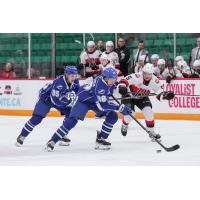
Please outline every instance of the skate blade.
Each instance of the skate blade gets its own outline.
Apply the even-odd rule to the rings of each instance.
[[[96,143],[95,150],[110,150],[112,148],[110,146],[106,146],[97,144]]]
[[[51,148],[46,146],[44,150],[48,152],[53,152],[53,148],[52,150]]]
[[[22,147],[24,145],[17,142],[15,144],[16,147]]]
[[[60,141],[58,145],[61,146],[69,146],[70,144],[70,142],[66,142]]]

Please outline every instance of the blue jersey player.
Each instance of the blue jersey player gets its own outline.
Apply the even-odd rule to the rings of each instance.
[[[97,114],[101,114],[105,116],[105,120],[102,125],[101,131],[98,131],[96,141],[96,145],[95,149],[110,149],[111,143],[106,140],[111,132],[114,125],[118,121],[118,116],[116,111],[119,110],[122,114],[126,115],[131,112],[129,108],[122,104],[120,106],[112,103],[108,101],[109,97],[113,92],[116,87],[117,76],[117,72],[113,67],[108,67],[103,71],[101,75],[95,78],[90,85],[85,85],[81,86],[79,91],[77,95],[78,99],[73,107],[69,117],[64,119],[62,126],[56,131],[52,137],[48,142],[46,146],[46,151],[52,151],[56,143],[61,139],[67,135],[72,128],[77,124],[78,120],[84,120],[85,117],[88,110],[93,110]]]
[[[76,99],[76,95],[79,89],[79,81],[77,78],[77,73],[78,75],[77,68],[74,66],[67,66],[64,70],[64,75],[62,75],[58,77],[51,83],[45,85],[39,92],[39,99],[35,106],[32,117],[26,123],[17,139],[16,146],[22,146],[25,139],[31,132],[34,128],[36,125],[40,124],[43,119],[44,119],[51,108],[55,108],[59,111],[65,115],[65,118],[68,118],[69,115],[72,107]],[[66,137],[59,142],[62,142],[67,145],[69,145],[70,140]]]

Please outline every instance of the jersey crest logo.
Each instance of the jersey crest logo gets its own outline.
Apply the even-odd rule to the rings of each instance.
[[[62,85],[58,85],[56,88],[60,90],[64,87]]]
[[[104,94],[105,92],[105,90],[101,89],[103,90],[99,90],[98,93],[100,94]]]

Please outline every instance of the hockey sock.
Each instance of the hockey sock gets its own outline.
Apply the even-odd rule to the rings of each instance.
[[[112,130],[113,127],[116,122],[117,122],[118,118],[117,113],[113,111],[111,113],[110,111],[106,117],[105,121],[103,123],[100,136],[102,137],[100,138],[107,139]]]
[[[24,137],[27,137],[34,128],[34,127],[40,123],[41,123],[41,122],[43,118],[43,117],[35,115],[33,115],[31,119],[27,122],[26,123],[23,128],[20,135]]]
[[[51,139],[53,141],[56,143],[66,135],[67,135],[72,128],[77,124],[78,120],[73,118],[67,118],[69,119],[64,119],[62,127],[61,125],[60,128],[57,129],[57,130],[53,135]]]

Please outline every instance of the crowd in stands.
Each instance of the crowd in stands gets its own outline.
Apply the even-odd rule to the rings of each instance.
[[[81,52],[80,57],[80,62],[78,66],[81,77],[86,77],[95,76],[100,74],[102,70],[108,66],[113,66],[118,72],[118,76],[127,76],[128,74],[140,72],[146,63],[152,63],[154,67],[154,74],[159,78],[165,78],[168,83],[175,78],[200,78],[200,36],[197,40],[197,46],[191,50],[190,58],[189,61],[184,60],[183,56],[180,55],[176,56],[175,60],[170,59],[169,60],[165,54],[161,57],[157,54],[151,54],[151,52],[145,48],[145,42],[141,40],[137,42],[139,47],[130,51],[128,47],[127,49],[125,38],[119,37],[117,43],[117,48],[114,48],[115,44],[111,41],[107,41],[104,49],[104,44],[102,40],[98,41],[96,45],[94,41],[89,41],[85,50]],[[28,72],[21,54],[21,53],[18,55],[19,61],[15,61],[15,66],[10,62],[6,63],[4,69],[0,71],[0,78],[9,79],[16,78],[21,78],[28,77]],[[32,78],[40,77],[40,71],[35,69],[32,67],[29,73],[30,73]],[[23,73],[23,77],[19,75]]]
[[[114,50],[114,45],[112,41],[107,41],[104,50],[102,41],[98,41],[97,45],[97,49],[95,49],[95,44],[92,40],[87,43],[87,50],[81,53],[80,58],[81,62],[79,65],[80,72],[84,77],[88,77],[100,74],[103,69],[108,66],[112,66],[118,70],[118,76],[126,76],[131,73],[137,73],[142,71],[142,69],[146,63],[151,63],[154,67],[154,74],[159,78],[165,78],[168,83],[175,78],[200,78],[200,38],[197,38],[197,47],[193,48],[191,51],[190,59],[188,63],[181,55],[176,56],[175,62],[171,59],[167,59],[167,55],[164,55],[162,59],[158,54],[152,54],[145,48],[145,44],[142,40],[138,42],[138,48],[133,50],[132,52],[126,47],[126,43],[124,39],[120,37],[118,40],[118,47]]]

